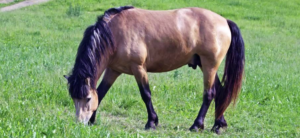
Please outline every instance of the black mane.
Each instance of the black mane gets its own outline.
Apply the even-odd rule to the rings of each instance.
[[[104,16],[110,17],[108,16],[114,15],[120,13],[125,10],[135,8],[132,6],[122,6],[122,7],[107,9],[109,10],[105,11]]]
[[[131,6],[123,6],[125,7],[113,8],[109,9],[101,16],[99,16],[97,22],[93,25],[90,26],[85,30],[83,38],[78,48],[77,54],[74,67],[68,79],[69,91],[71,97],[74,98],[81,99],[87,96],[89,93],[89,88],[96,89],[96,82],[97,64],[99,65],[101,60],[106,59],[111,54],[115,51],[114,41],[113,40],[113,36],[106,20],[106,19],[110,19],[111,16],[119,13],[125,10],[135,8]],[[90,77],[90,88],[86,83],[85,80]]]

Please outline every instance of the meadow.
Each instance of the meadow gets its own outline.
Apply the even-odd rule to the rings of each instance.
[[[242,89],[236,106],[230,106],[224,114],[229,127],[219,137],[300,137],[300,70],[300,17],[300,0],[264,0],[260,1],[256,0],[151,0],[88,0],[83,1],[75,0],[51,0],[50,2],[0,14],[0,137],[7,137],[213,137],[218,136],[210,131],[214,121],[214,103],[212,103],[205,120],[205,128],[203,132],[190,132],[188,129],[192,124],[197,115],[202,103],[203,92],[202,73],[199,69],[193,70],[187,66],[167,73],[155,74],[149,73],[149,79],[152,92],[152,99],[154,107],[160,119],[160,123],[156,130],[145,131],[144,126],[147,120],[147,114],[145,106],[142,100],[134,77],[124,74],[118,78],[102,102],[98,110],[96,124],[92,126],[84,126],[75,122],[75,109],[67,89],[67,82],[63,76],[72,70],[78,46],[82,38],[83,32],[87,26],[95,23],[97,16],[102,14],[108,8],[126,5],[132,5],[136,7],[155,10],[164,10],[185,7],[200,7],[209,9],[237,23],[241,30],[245,43],[246,63]],[[223,63],[218,73],[222,77]]]

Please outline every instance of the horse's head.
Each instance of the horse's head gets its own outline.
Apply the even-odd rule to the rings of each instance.
[[[69,87],[69,91],[70,95],[73,100],[76,110],[76,115],[77,121],[81,122],[82,123],[87,124],[91,118],[94,112],[96,112],[96,111],[98,107],[98,99],[97,90],[92,88],[91,85],[90,78],[86,78],[85,80],[78,80],[80,79],[73,80],[70,77],[64,76],[68,81]],[[93,123],[94,119],[90,121]]]

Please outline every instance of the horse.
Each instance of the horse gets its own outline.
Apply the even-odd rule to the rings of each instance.
[[[136,8],[132,6],[123,6],[109,9],[102,15],[98,17],[96,23],[88,27],[85,31],[81,42],[78,48],[74,67],[68,76],[64,75],[68,82],[68,88],[70,96],[74,102],[76,110],[76,117],[79,122],[86,124],[94,124],[96,117],[96,112],[99,105],[106,94],[117,78],[123,73],[134,76],[139,88],[142,99],[144,101],[148,115],[148,119],[144,129],[155,129],[158,124],[158,116],[153,107],[151,97],[147,72],[151,72],[158,73],[171,71],[186,65],[194,69],[200,68],[203,74],[203,80],[204,88],[203,101],[199,113],[190,129],[192,131],[204,130],[204,119],[212,100],[215,100],[215,121],[212,129],[215,133],[219,133],[221,128],[227,128],[227,123],[223,114],[231,102],[235,103],[242,85],[242,81],[245,61],[244,46],[244,42],[238,26],[232,21],[225,18],[209,10],[200,8],[185,8],[173,10],[161,11],[154,11]],[[224,74],[221,82],[217,74],[217,70],[226,55]],[[97,82],[104,72],[104,77],[96,89]]]

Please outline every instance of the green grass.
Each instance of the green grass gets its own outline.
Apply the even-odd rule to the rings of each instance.
[[[148,0],[91,0],[83,1],[63,0],[53,0],[47,3],[0,14],[0,136],[5,137],[137,137],[213,137],[217,135],[210,132],[214,119],[214,103],[209,110],[205,122],[205,130],[201,133],[189,132],[188,130],[197,115],[202,102],[203,78],[200,70],[193,70],[186,66],[171,72],[160,74],[149,74],[149,80],[153,95],[153,103],[160,120],[160,124],[155,131],[143,131],[147,118],[146,110],[139,93],[134,77],[127,75],[122,75],[113,86],[104,99],[98,111],[97,122],[94,126],[85,126],[75,123],[75,109],[71,99],[68,94],[66,81],[62,75],[68,74],[74,63],[77,48],[82,38],[83,32],[87,26],[94,23],[97,15],[102,14],[107,8],[125,5],[133,5],[144,9],[163,10],[184,7],[202,7],[212,10],[237,23],[240,28],[246,44],[246,66],[243,87],[237,105],[228,109],[225,114],[229,127],[220,137],[300,137],[300,70],[300,10],[295,10],[300,7],[300,2],[296,0],[287,1],[283,0],[246,1],[238,0]],[[220,67],[219,74],[223,73],[223,67]]]

